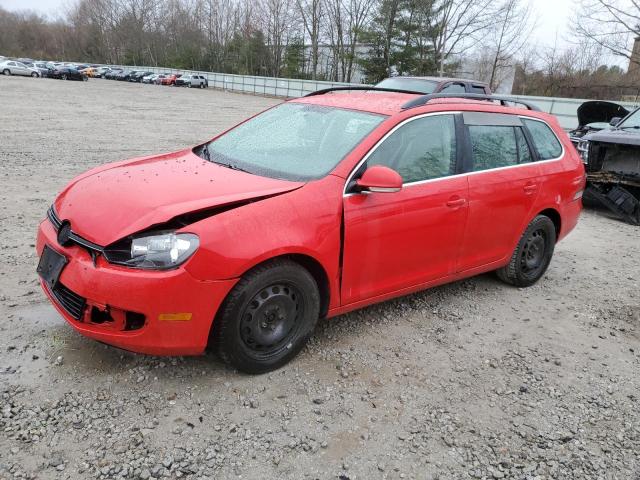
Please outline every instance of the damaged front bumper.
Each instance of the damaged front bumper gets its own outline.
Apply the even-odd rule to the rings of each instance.
[[[45,218],[39,226],[36,247],[37,252],[40,257],[46,245],[66,258],[66,263],[54,287],[41,280],[41,286],[54,306],[73,328],[85,336],[126,350],[155,355],[191,355],[202,354],[206,348],[213,320],[220,305],[237,280],[203,281],[195,278],[182,267],[167,271],[153,271],[137,270],[110,264],[101,257],[95,259],[84,246],[74,244],[64,247],[58,243],[56,231],[49,220]]]

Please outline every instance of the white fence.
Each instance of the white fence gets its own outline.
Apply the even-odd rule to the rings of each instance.
[[[129,69],[150,71],[156,73],[174,73],[181,74],[190,73],[199,74],[207,77],[210,87],[236,92],[293,98],[303,96],[314,91],[325,88],[352,85],[358,85],[345,83],[308,80],[279,78],[256,76],[238,75],[165,68],[151,67],[128,66]],[[526,101],[538,106],[543,111],[555,115],[564,129],[572,129],[578,125],[576,109],[586,100],[548,97],[528,96],[522,96],[510,95],[515,99]],[[616,102],[631,110],[637,107],[640,103]]]

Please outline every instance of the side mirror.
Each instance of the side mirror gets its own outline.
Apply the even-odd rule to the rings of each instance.
[[[402,177],[395,171],[391,168],[379,165],[375,165],[366,169],[361,178],[356,181],[356,184],[363,192],[389,193],[397,192],[401,190],[403,184]]]
[[[622,118],[620,117],[615,117],[611,119],[609,123],[610,126],[616,126],[621,122]]]

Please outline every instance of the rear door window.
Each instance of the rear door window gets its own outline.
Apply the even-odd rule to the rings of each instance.
[[[516,139],[515,128],[511,126],[471,125],[468,128],[472,151],[473,171],[480,171],[516,165],[518,164],[518,145]]]
[[[541,121],[523,118],[522,121],[526,126],[531,135],[532,140],[540,160],[547,160],[557,158],[562,155],[562,146],[560,142],[549,126],[545,123]]]
[[[470,93],[479,94],[486,94],[485,87],[483,86],[475,85],[471,85],[470,89]]]

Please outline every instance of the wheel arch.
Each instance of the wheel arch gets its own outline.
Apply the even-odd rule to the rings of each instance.
[[[312,275],[317,285],[320,297],[320,318],[326,317],[329,308],[330,298],[330,287],[328,275],[323,265],[315,258],[309,255],[301,253],[283,253],[285,254],[276,255],[262,260],[252,265],[239,276],[242,277],[252,270],[272,261],[280,259],[287,259],[299,265]],[[212,324],[209,330],[209,335],[207,345],[211,346],[215,338],[216,328],[223,305],[231,291],[229,291],[215,314]]]
[[[562,221],[560,213],[554,208],[548,208],[539,212],[536,216],[541,215],[548,217],[553,223],[555,228],[556,234],[556,243],[561,236]]]

